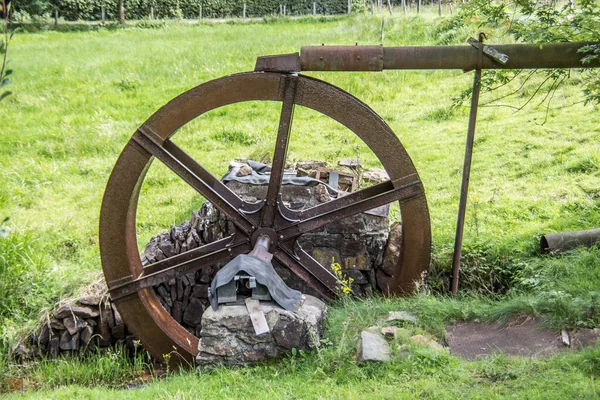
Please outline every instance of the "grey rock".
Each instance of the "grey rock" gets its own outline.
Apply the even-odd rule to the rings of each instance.
[[[83,346],[87,346],[90,342],[93,334],[94,328],[93,326],[88,325],[82,329],[80,333],[80,339],[81,343]]]
[[[368,182],[379,183],[389,180],[389,176],[385,170],[381,169],[374,169],[372,170],[363,172],[362,177],[362,179]]]
[[[315,191],[316,199],[321,203],[323,203],[328,202],[332,200],[325,185],[320,184],[316,187]]]
[[[223,305],[216,311],[209,308],[205,311],[202,320],[202,329],[200,333],[197,363],[201,365],[219,363],[232,365],[250,363],[262,360],[278,358],[290,353],[292,348],[299,350],[309,350],[317,345],[323,329],[323,321],[326,317],[326,308],[323,302],[312,296],[307,296],[304,302],[296,314],[286,310],[271,302],[260,302],[260,306],[265,315],[270,332],[256,336],[246,305]]]
[[[359,270],[349,269],[343,269],[342,273],[353,279],[353,284],[358,285],[362,285],[370,283],[367,277],[363,272]]]
[[[183,312],[184,308],[183,307],[183,303],[179,301],[175,301],[173,304],[172,312],[172,316],[175,320],[177,323],[181,324],[183,316]]]
[[[170,307],[172,307],[173,303],[170,292],[165,286],[161,284],[156,289],[161,299]]]
[[[85,296],[77,299],[77,303],[82,304],[80,305],[98,306],[102,300],[103,296],[97,295],[92,295],[88,296]]]
[[[124,323],[121,317],[119,312],[114,304],[111,304],[111,307],[113,312],[115,324],[115,326],[119,326],[124,325]]]
[[[415,335],[411,337],[411,341],[415,344],[423,346],[426,346],[434,350],[439,351],[443,351],[444,347],[433,339],[423,335]]]
[[[172,284],[169,281],[170,296],[173,302],[174,301],[177,299],[177,290],[176,283],[175,279],[171,280],[173,281]]]
[[[195,326],[201,323],[203,314],[205,309],[205,307],[201,300],[197,298],[192,298],[190,301],[188,306],[186,307],[182,318],[183,322],[191,326]]]
[[[50,321],[50,327],[51,329],[56,331],[59,330],[64,330],[65,328],[62,322],[63,321],[59,321],[53,318]]]
[[[69,333],[69,334],[73,335],[80,330],[87,326],[87,323],[82,318],[75,316],[70,316],[68,317],[63,319],[63,324]]]
[[[111,334],[111,328],[109,325],[107,320],[102,320],[98,325],[94,327],[93,335],[98,338],[98,346],[105,347],[110,346],[113,342]],[[113,326],[114,328],[114,323]]]
[[[198,281],[201,283],[208,283],[210,282],[211,274],[211,268],[203,268],[198,271]]]
[[[58,355],[60,351],[60,339],[59,337],[55,335],[55,336],[51,337],[49,341],[48,350],[49,348],[49,356],[52,358],[56,358]]]
[[[175,245],[169,241],[161,241],[158,245],[158,247],[161,251],[167,258],[173,256],[177,254],[175,247]]]
[[[397,321],[415,323],[417,322],[417,317],[413,314],[409,312],[405,311],[390,311],[386,320],[386,321],[391,322]]]
[[[79,333],[72,335],[66,330],[62,332],[60,338],[60,342],[59,346],[60,350],[66,351],[71,350],[75,350],[73,351],[79,350]]]
[[[194,297],[203,298],[208,298],[208,289],[209,285],[207,284],[197,284],[196,286],[195,284],[193,291],[193,295]]]
[[[241,166],[236,174],[236,176],[241,177],[251,175],[253,170],[252,169],[250,166],[244,164],[244,165]]]
[[[298,161],[296,164],[296,168],[298,169],[311,170],[315,170],[322,167],[326,167],[326,162],[322,161]]]
[[[177,300],[181,300],[183,299],[184,287],[183,278],[181,277],[177,277],[176,280],[176,298]]]
[[[358,344],[358,350],[357,359],[359,362],[374,361],[391,361],[391,349],[388,343],[381,333],[365,330],[361,332],[361,338]]]
[[[69,316],[75,315],[84,318],[91,318],[96,317],[100,315],[100,311],[98,307],[83,305],[77,305],[70,303],[61,306],[53,312],[54,317],[58,319],[63,319]]]
[[[401,254],[402,236],[402,226],[401,222],[396,222],[391,226],[390,231],[389,239],[385,251],[383,261],[381,268],[387,275],[391,275],[395,272],[399,262]]]
[[[103,304],[100,306],[101,316],[101,323],[103,322],[107,324],[109,328],[110,328],[114,327],[115,323],[115,319],[112,310],[111,304],[105,303],[107,304]]]
[[[51,330],[48,324],[49,323],[44,323],[40,329],[37,342],[39,346],[44,347],[47,345],[50,339]]]

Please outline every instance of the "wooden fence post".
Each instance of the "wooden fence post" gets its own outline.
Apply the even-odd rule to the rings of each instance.
[[[244,2],[243,5],[243,19],[246,19],[246,2]]]
[[[389,10],[390,15],[392,15],[393,14],[392,9],[391,1],[389,0],[387,0],[387,2]]]
[[[347,10],[348,12],[346,13],[351,14],[352,6],[352,0],[348,0],[348,6]]]
[[[402,0],[402,5],[404,14],[405,14],[406,16],[407,12],[406,0]]]
[[[200,3],[199,8],[199,19],[202,19],[203,17],[202,6]]]
[[[313,2],[312,7],[313,5],[312,10],[312,14],[315,15],[316,15],[316,2]]]
[[[442,0],[438,0],[438,15],[441,16],[442,14]]]
[[[417,7],[417,13],[420,13],[421,11],[422,0],[418,0]]]
[[[54,22],[55,27],[59,26],[58,25],[58,20],[59,14],[58,9],[55,9]]]

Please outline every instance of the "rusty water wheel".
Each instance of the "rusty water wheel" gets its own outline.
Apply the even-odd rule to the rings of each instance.
[[[128,327],[154,357],[160,359],[163,354],[170,353],[181,357],[170,357],[173,363],[189,362],[191,366],[197,351],[198,339],[173,319],[160,303],[151,287],[184,273],[227,261],[239,254],[248,253],[259,235],[266,234],[271,238],[274,257],[326,298],[333,298],[337,282],[335,276],[301,249],[295,241],[301,234],[316,230],[329,223],[395,201],[399,201],[403,223],[403,254],[388,284],[390,294],[410,293],[415,282],[428,267],[430,259],[430,221],[424,191],[414,165],[399,140],[386,123],[369,107],[345,91],[316,79],[296,75],[254,72],[232,75],[205,83],[182,94],[161,108],[136,131],[118,159],[108,182],[103,200],[100,218],[100,248],[103,270],[112,298]],[[390,180],[301,212],[289,210],[278,200],[294,108],[296,104],[327,115],[348,128],[367,144],[389,174]],[[258,203],[246,203],[172,142],[170,138],[182,126],[202,114],[219,107],[244,101],[280,101],[282,105],[271,176],[266,199]],[[236,233],[231,236],[144,267],[141,263],[136,236],[136,212],[140,188],[153,158],[157,158],[213,204],[233,222]]]

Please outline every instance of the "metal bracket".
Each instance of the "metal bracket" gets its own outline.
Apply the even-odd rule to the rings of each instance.
[[[481,46],[483,46],[483,53],[490,58],[495,61],[503,65],[507,63],[509,59],[509,56],[503,53],[488,45],[484,45],[478,40],[473,38],[469,38],[468,43],[477,49],[480,49]]]

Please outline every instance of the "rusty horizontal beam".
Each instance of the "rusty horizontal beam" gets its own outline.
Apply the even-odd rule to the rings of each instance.
[[[472,46],[416,46],[394,47],[372,46],[304,46],[299,53],[258,57],[255,71],[289,72],[312,71],[380,71],[390,69],[452,69],[471,70],[477,67],[478,49]],[[481,69],[530,69],[553,68],[593,68],[600,67],[600,62],[596,61],[586,64],[581,63],[583,55],[577,51],[590,42],[566,42],[563,43],[490,45],[496,50],[508,56],[508,60],[504,65],[488,57],[484,57]]]

